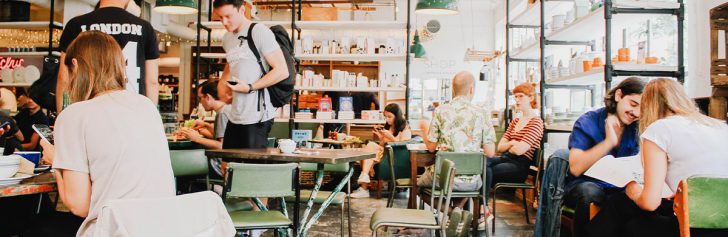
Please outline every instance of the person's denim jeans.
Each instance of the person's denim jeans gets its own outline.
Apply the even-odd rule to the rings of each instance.
[[[540,191],[539,202],[534,230],[534,237],[556,237],[560,236],[560,222],[561,206],[564,200],[564,194],[565,180],[568,173],[569,165],[569,151],[565,149],[561,149],[556,151],[548,160],[541,184]]]

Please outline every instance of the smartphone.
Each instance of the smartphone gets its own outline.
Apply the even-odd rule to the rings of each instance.
[[[35,132],[37,132],[42,139],[45,140],[51,144],[54,144],[53,133],[53,132],[49,126],[42,124],[33,124],[32,127]]]
[[[3,129],[9,125],[11,125],[11,122],[9,121],[7,121],[5,122],[1,124],[0,123],[0,128]]]
[[[235,85],[237,85],[237,82],[236,81],[228,80],[227,83],[234,86]]]

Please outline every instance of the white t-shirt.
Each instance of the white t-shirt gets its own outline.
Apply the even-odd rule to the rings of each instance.
[[[226,58],[230,68],[230,75],[240,79],[241,83],[251,84],[261,78],[263,74],[255,56],[248,45],[247,39],[240,41],[239,36],[247,36],[249,26],[236,33],[226,32],[223,38],[223,47],[226,53]],[[242,125],[253,124],[272,119],[275,117],[275,109],[272,104],[267,90],[262,90],[265,96],[265,101],[261,103],[260,112],[258,106],[259,96],[257,91],[247,94],[233,91],[233,98],[231,112],[229,116],[231,122]],[[267,63],[265,59],[265,55],[269,55],[280,48],[271,30],[262,24],[257,23],[252,31],[252,36],[264,66],[268,69]]]
[[[668,166],[666,182],[670,189],[675,192],[680,181],[695,175],[722,176],[728,176],[728,145],[725,144],[728,140],[728,125],[722,123],[718,126],[707,126],[683,116],[670,116],[659,120],[650,125],[641,136],[643,139],[650,140],[667,153],[668,161]]]
[[[92,236],[95,222],[101,207],[106,201],[118,199],[139,198],[171,197],[175,195],[174,179],[171,167],[170,155],[160,115],[150,100],[145,97],[127,90],[120,90],[101,95],[93,99],[72,104],[61,113],[57,119],[55,127],[55,151],[54,168],[89,173],[92,185],[89,213],[76,236]]]

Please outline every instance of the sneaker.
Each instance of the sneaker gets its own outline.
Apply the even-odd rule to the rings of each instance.
[[[486,208],[484,217],[481,216],[481,218],[479,220],[478,230],[485,230],[486,222],[492,222],[494,217],[491,214],[490,210]]]
[[[369,190],[366,190],[360,187],[349,195],[352,198],[366,198],[370,197]]]
[[[370,178],[369,176],[365,174],[361,174],[358,179],[357,182],[360,183],[370,183],[371,181],[370,182]]]

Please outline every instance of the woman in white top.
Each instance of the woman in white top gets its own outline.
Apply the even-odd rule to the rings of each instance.
[[[641,135],[641,151],[644,170],[644,186],[633,182],[629,183],[624,194],[618,194],[611,198],[590,225],[590,236],[679,236],[677,219],[673,213],[671,197],[665,198],[662,191],[667,184],[673,196],[680,181],[695,175],[716,176],[728,177],[728,126],[725,122],[703,115],[685,92],[682,86],[674,80],[661,78],[653,80],[646,85],[641,101],[641,114],[639,127]]]
[[[60,199],[74,215],[86,218],[76,233],[76,236],[93,236],[95,223],[102,206],[109,200],[166,197],[173,197],[175,193],[174,183],[167,143],[160,115],[151,100],[136,93],[126,90],[125,64],[121,49],[112,37],[98,31],[87,31],[80,34],[68,47],[63,61],[69,70],[70,81],[68,90],[72,104],[59,115],[55,124],[55,146],[42,142],[46,162],[52,161]],[[52,234],[56,236],[66,236],[61,232]]]
[[[373,132],[379,139],[379,144],[370,142],[365,149],[372,151],[377,152],[376,158],[368,159],[362,161],[362,171],[357,181],[361,186],[351,194],[351,198],[368,198],[369,196],[368,186],[370,182],[370,178],[374,173],[373,166],[381,161],[386,143],[393,142],[410,140],[412,137],[412,133],[407,121],[404,117],[403,113],[398,104],[391,103],[385,106],[383,114],[385,119],[385,125],[382,127],[377,127]]]

